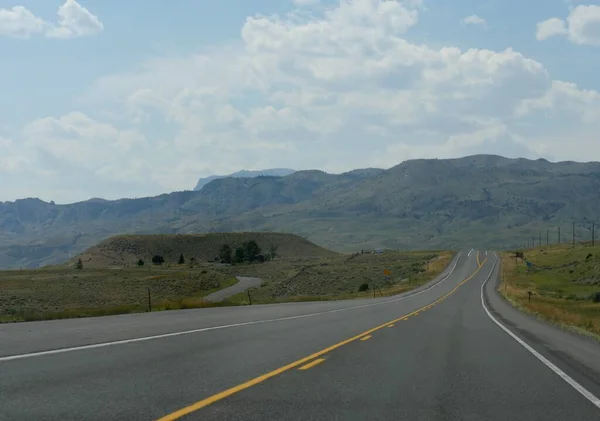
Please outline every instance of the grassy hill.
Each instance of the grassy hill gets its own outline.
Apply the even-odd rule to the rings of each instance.
[[[192,257],[197,262],[213,262],[218,255],[222,245],[227,244],[233,249],[251,240],[255,240],[263,252],[267,252],[271,246],[277,247],[277,254],[282,257],[334,257],[336,253],[318,246],[301,237],[291,234],[258,232],[252,233],[219,233],[188,235],[180,234],[145,235],[124,235],[112,237],[89,249],[69,262],[72,266],[80,257],[85,268],[92,267],[99,268],[106,267],[135,266],[137,261],[141,259],[150,264],[153,255],[160,255],[164,257],[166,266],[177,264],[181,253],[188,263]]]
[[[284,177],[228,178],[211,181],[199,191],[178,192],[147,198],[106,201],[96,200],[66,205],[60,205],[29,199],[0,203],[0,267],[31,267],[62,262],[105,239],[117,234],[176,234],[262,231],[295,233],[335,251],[356,251],[362,248],[439,249],[466,247],[505,249],[521,246],[532,236],[561,225],[567,233],[573,221],[579,221],[578,238],[589,238],[590,221],[597,219],[597,205],[600,201],[600,163],[550,162],[543,160],[509,159],[497,156],[481,155],[457,159],[407,161],[387,170],[372,169],[358,170],[336,175],[317,171],[300,171]]]
[[[517,307],[546,319],[551,322],[591,334],[600,339],[600,247],[589,244],[568,245],[562,244],[523,250],[524,259],[515,259],[515,252],[507,252],[503,254],[503,282],[498,290]],[[528,298],[528,290],[534,293],[530,302]],[[531,268],[526,265],[527,261],[531,263]]]

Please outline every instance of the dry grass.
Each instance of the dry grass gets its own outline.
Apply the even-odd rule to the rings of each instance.
[[[451,252],[402,252],[388,251],[381,254],[360,254],[353,257],[347,255],[330,258],[279,259],[264,265],[250,265],[238,266],[226,269],[242,275],[261,277],[264,285],[251,291],[253,303],[268,303],[310,301],[322,301],[395,295],[415,288],[429,281],[447,267],[453,255]],[[365,283],[369,285],[368,291],[358,292],[359,286]],[[236,299],[247,302],[247,298],[240,294]],[[384,270],[391,270],[391,276],[387,279]]]
[[[209,305],[202,301],[201,297],[234,284],[237,280],[233,277],[205,267],[162,268],[152,267],[118,269],[95,269],[49,268],[36,270],[10,271],[0,272],[0,321],[19,321],[91,316],[148,311],[148,289],[150,290],[153,310],[199,307]]]
[[[503,282],[498,290],[512,303],[523,310],[541,317],[551,322],[587,333],[600,338],[600,303],[591,302],[591,294],[600,290],[600,247],[581,245],[574,247],[563,245],[558,245],[524,251],[526,261],[532,262],[534,266],[530,269],[522,261],[515,262],[514,253],[503,253]],[[533,293],[530,303],[528,296],[528,290]]]

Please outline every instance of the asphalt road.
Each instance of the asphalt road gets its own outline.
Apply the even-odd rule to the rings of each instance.
[[[246,420],[278,419],[303,420],[600,420],[600,402],[592,402],[600,393],[600,361],[599,343],[555,329],[502,305],[492,287],[497,276],[496,255],[480,253],[481,268],[475,252],[461,254],[449,276],[411,295],[383,299],[206,309],[0,326],[0,420],[98,419],[147,420],[159,419]],[[516,339],[494,322],[493,317],[513,331]],[[482,302],[482,290],[486,290],[485,300],[489,315]]]
[[[260,287],[261,283],[262,283],[261,279],[253,277],[247,277],[237,276],[237,283],[229,287],[220,290],[208,295],[203,298],[207,301],[216,302],[224,300],[224,299],[245,291],[248,289],[255,287]]]

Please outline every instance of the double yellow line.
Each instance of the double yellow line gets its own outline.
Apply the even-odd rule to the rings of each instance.
[[[231,388],[199,401],[191,405],[160,418],[158,421],[173,421],[183,417],[233,395],[292,369],[305,365],[308,369],[314,365],[308,363],[316,359],[314,366],[324,361],[324,359],[316,360],[320,357],[332,351],[350,343],[359,340],[393,324],[418,314],[423,311],[427,310],[440,303],[451,295],[463,285],[475,276],[481,269],[488,259],[480,262],[478,252],[477,257],[478,268],[467,278],[462,281],[446,294],[430,304],[403,316],[378,326],[305,357],[267,373]]]

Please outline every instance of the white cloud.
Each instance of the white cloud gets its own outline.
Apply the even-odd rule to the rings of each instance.
[[[364,166],[390,166],[413,157],[454,157],[478,153],[499,153],[511,156],[540,156],[582,160],[600,156],[600,143],[587,149],[577,147],[591,141],[598,128],[599,92],[582,90],[575,85],[553,80],[543,65],[514,50],[459,49],[451,46],[436,48],[408,41],[405,34],[418,23],[420,3],[415,1],[345,0],[317,15],[256,16],[246,19],[239,44],[204,50],[189,56],[155,58],[143,63],[135,70],[102,78],[95,83],[87,99],[96,111],[109,110],[119,117],[104,122],[79,112],[32,122],[22,132],[23,143],[62,164],[52,168],[75,175],[88,170],[98,186],[93,196],[115,196],[104,184],[118,180],[134,181],[140,190],[158,192],[192,187],[198,176],[250,168],[274,167],[319,168],[337,172]],[[74,195],[90,188],[72,189]],[[49,166],[40,158],[39,166]]]
[[[566,25],[564,21],[560,19],[556,18],[550,18],[550,19],[537,23],[536,38],[539,40],[544,40],[557,35],[564,35],[568,33]]]
[[[567,36],[568,39],[575,44],[600,46],[600,6],[594,5],[579,5],[571,9],[565,21],[558,18],[552,18],[537,24],[536,38],[539,40],[544,40],[552,36],[561,35]]]
[[[137,152],[146,146],[146,138],[135,130],[120,130],[109,124],[97,122],[83,113],[74,112],[59,118],[45,118],[36,120],[28,124],[23,130],[23,136],[28,146],[36,148],[71,166],[95,170],[109,178],[120,177],[122,169],[126,171],[132,159],[137,158]],[[108,167],[112,171],[105,171]]]
[[[27,9],[21,6],[16,6],[11,9],[0,9],[0,35],[18,38],[28,38],[35,34],[41,33],[47,28],[47,23],[42,19],[36,16]]]
[[[32,162],[28,157],[24,155],[25,151],[15,145],[13,140],[0,136],[0,174],[5,173],[14,173],[25,168]]]
[[[70,38],[82,36],[93,35],[103,30],[103,24],[96,16],[92,14],[75,0],[66,0],[64,4],[59,8],[57,13],[59,18],[58,24],[43,19],[34,15],[31,11],[22,6],[16,6],[11,9],[0,9],[0,35],[16,38],[27,39],[34,35],[42,34],[47,37],[52,38]]]
[[[487,24],[486,20],[476,15],[471,15],[466,17],[461,21],[465,24],[475,25],[482,26],[487,26]]]

